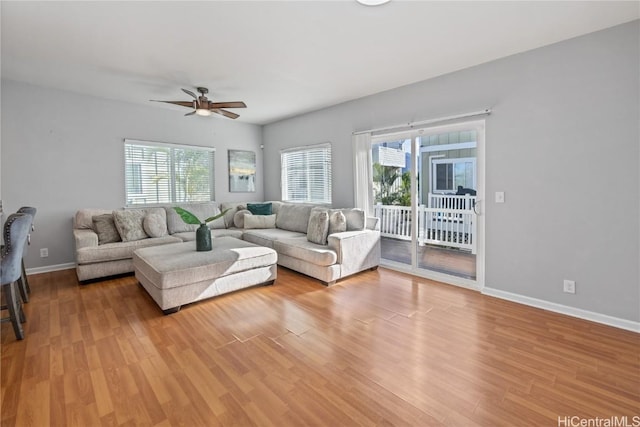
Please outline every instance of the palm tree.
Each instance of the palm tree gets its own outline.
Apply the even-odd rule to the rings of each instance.
[[[396,181],[400,176],[398,173],[398,167],[384,166],[379,163],[373,163],[373,181],[379,185],[379,190],[376,199],[386,205],[392,204],[396,197],[394,196],[393,188]]]

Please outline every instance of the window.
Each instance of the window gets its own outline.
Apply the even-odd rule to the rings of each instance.
[[[299,202],[322,203],[330,204],[332,191],[331,186],[332,182],[331,167],[331,145],[328,143],[310,146],[293,148],[281,151],[281,165],[282,175],[281,179],[282,201]]]
[[[451,159],[433,159],[433,193],[456,192],[459,186],[464,188],[475,189],[475,158],[455,158]]]
[[[125,189],[127,206],[180,202],[197,202],[214,200],[214,161],[215,149],[211,148],[178,145],[132,140],[127,139],[124,146],[125,150]]]

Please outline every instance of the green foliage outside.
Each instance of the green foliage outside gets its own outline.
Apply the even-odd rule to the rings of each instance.
[[[174,162],[176,169],[180,169],[182,173],[177,173],[175,177],[177,194],[184,201],[197,201],[201,200],[203,194],[208,195],[209,189],[209,180],[208,153],[189,150],[174,150]]]
[[[209,200],[209,153],[201,151],[150,147],[145,147],[145,154],[147,159],[151,159],[155,167],[155,173],[148,178],[154,186],[156,199],[161,202],[163,192],[160,185],[171,186],[170,174],[172,158],[175,170],[174,179],[176,201],[184,202]]]
[[[399,168],[390,166],[384,166],[378,163],[373,163],[373,176],[375,199],[376,203],[380,202],[384,205],[390,205],[411,206],[411,183],[410,172],[399,173]],[[398,186],[395,182],[400,179]]]

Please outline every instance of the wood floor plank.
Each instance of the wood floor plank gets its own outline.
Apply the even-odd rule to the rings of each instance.
[[[31,300],[26,306],[25,341],[15,341],[10,324],[0,325],[0,423],[4,426],[56,425],[75,426],[218,426],[441,426],[555,426],[562,415],[586,418],[640,415],[640,334],[625,331],[481,295],[475,292],[380,268],[350,277],[330,287],[282,267],[273,286],[257,287],[189,305],[173,315],[165,317],[133,276],[121,276],[80,287],[72,269],[30,276]]]

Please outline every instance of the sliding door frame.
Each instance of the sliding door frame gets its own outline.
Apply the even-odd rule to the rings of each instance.
[[[399,132],[377,134],[371,137],[371,145],[391,140],[411,139],[411,217],[411,265],[401,263],[388,260],[381,260],[382,266],[414,275],[470,289],[480,290],[484,287],[485,277],[485,179],[486,172],[485,163],[485,134],[486,120],[478,120],[462,121],[450,124],[427,126],[415,129]],[[417,227],[418,191],[417,187],[418,171],[418,159],[419,149],[418,138],[442,133],[459,131],[461,130],[475,130],[477,134],[476,159],[476,214],[477,232],[476,275],[476,279],[468,279],[418,267],[417,256]]]

